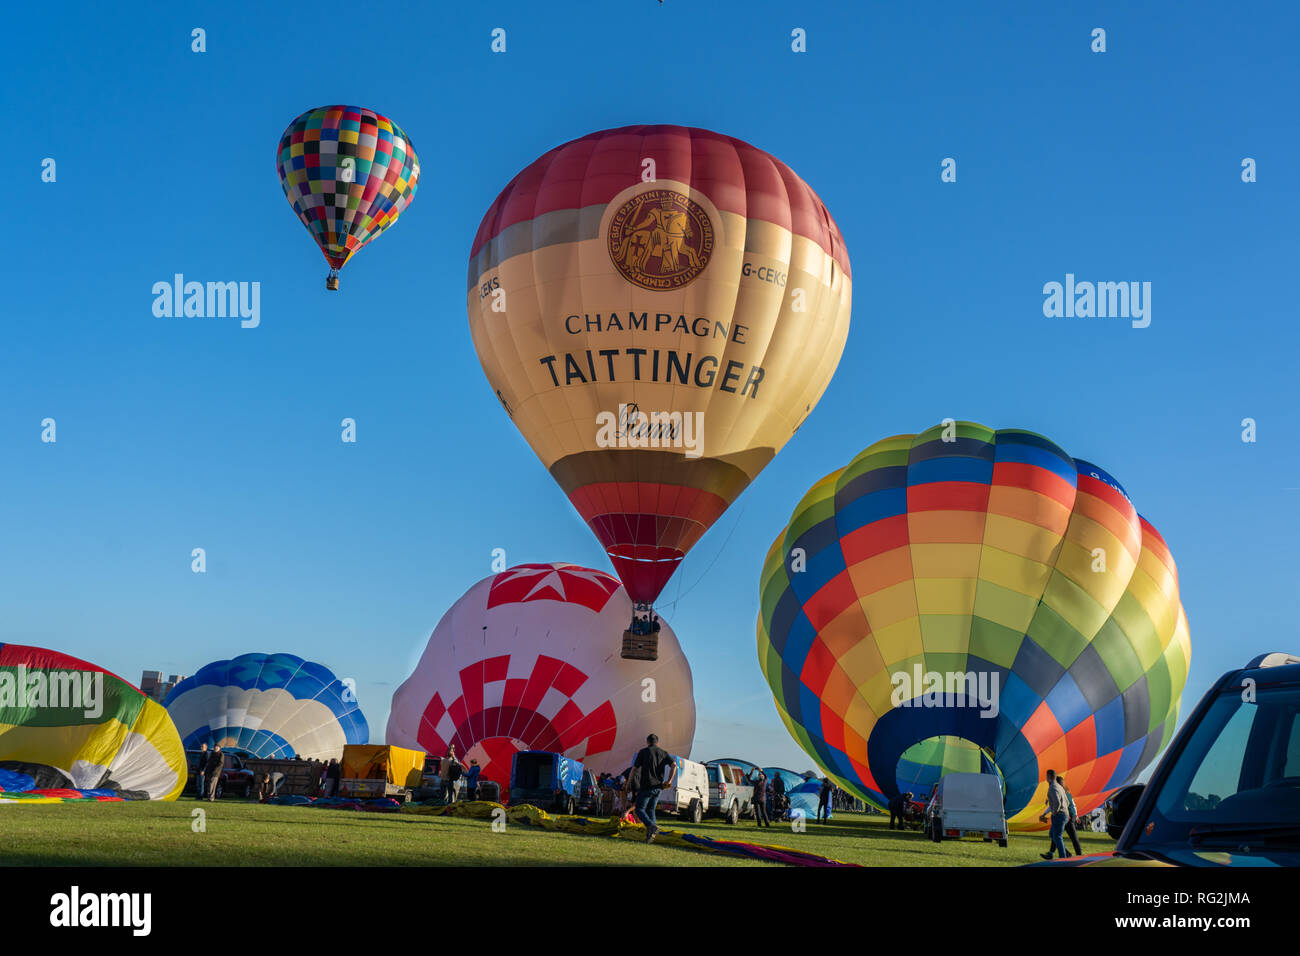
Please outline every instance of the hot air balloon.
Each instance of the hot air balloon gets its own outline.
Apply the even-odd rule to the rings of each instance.
[[[414,198],[420,175],[419,160],[405,132],[385,116],[361,107],[336,105],[316,108],[302,113],[284,130],[277,151],[277,171],[286,197],[331,265],[326,288],[338,290],[338,272],[354,253],[394,223]]]
[[[453,744],[460,761],[478,760],[482,777],[508,788],[512,754],[527,749],[557,752],[578,760],[593,772],[622,772],[650,733],[656,733],[664,750],[687,757],[694,738],[695,716],[691,670],[671,629],[664,622],[659,633],[661,653],[657,662],[623,660],[611,651],[608,636],[621,630],[632,603],[616,579],[599,571],[562,563],[521,565],[479,581],[447,611],[432,634],[413,673],[394,694],[385,742],[443,756]]]
[[[43,802],[84,799],[176,799],[186,783],[186,761],[178,732],[162,706],[122,679],[90,663],[53,650],[13,644],[0,644],[0,802],[19,800]]]
[[[203,743],[245,753],[255,757],[320,759],[339,758],[345,745],[369,743],[369,728],[350,685],[340,681],[326,666],[286,653],[268,654],[252,653],[206,665],[174,687],[164,702],[188,749],[198,749]]]
[[[1037,828],[1047,768],[1063,773],[1083,814],[1147,767],[1173,735],[1191,650],[1174,561],[1162,537],[1137,512],[1121,484],[1101,468],[1073,457],[1039,434],[951,421],[922,433],[879,441],[810,489],[771,548],[762,575],[757,635],[759,659],[783,721],[806,752],[841,786],[878,806],[911,784],[923,763],[956,770],[961,759],[1001,775],[1008,818],[1017,829]]]
[[[705,130],[674,126],[634,126],[594,133],[551,150],[514,177],[486,212],[472,246],[468,278],[468,320],[480,362],[496,397],[603,546],[640,615],[645,615],[689,550],[792,436],[825,390],[842,354],[849,327],[851,287],[848,256],[840,232],[818,196],[785,163],[739,140]],[[653,658],[653,637],[634,625],[625,653]]]

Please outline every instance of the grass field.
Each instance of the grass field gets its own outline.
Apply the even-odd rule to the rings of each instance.
[[[516,824],[494,833],[487,820],[285,807],[228,800],[212,804],[183,799],[174,803],[145,802],[0,806],[0,865],[143,865],[147,866],[260,865],[288,866],[457,865],[769,866],[774,865],[707,852],[620,839],[558,833]],[[829,824],[808,823],[806,833],[793,833],[788,823],[759,831],[748,821],[731,827],[719,821],[687,826],[661,816],[661,826],[711,837],[777,845],[870,866],[1013,866],[1037,861],[1048,843],[1045,835],[1012,835],[1008,848],[976,842],[934,844],[915,832],[889,831],[885,816],[842,813]],[[1081,835],[1084,853],[1103,852],[1114,845],[1104,834]],[[206,811],[206,832],[192,830],[192,811],[201,807]]]

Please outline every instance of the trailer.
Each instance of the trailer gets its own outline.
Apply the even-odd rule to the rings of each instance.
[[[389,797],[408,803],[413,791],[422,785],[422,775],[426,754],[421,751],[386,745],[352,744],[344,746],[339,795],[358,799]]]
[[[277,795],[297,795],[313,797],[317,794],[323,762],[314,760],[267,758],[245,758],[244,766],[255,775],[261,774],[268,778]]]

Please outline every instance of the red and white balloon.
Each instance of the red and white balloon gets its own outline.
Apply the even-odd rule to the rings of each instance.
[[[625,660],[619,655],[620,637],[632,615],[632,602],[617,579],[598,571],[563,563],[522,565],[479,581],[447,611],[435,629],[416,668],[393,697],[386,737],[387,744],[415,748],[441,757],[452,744],[463,761],[478,759],[483,777],[508,787],[511,756],[521,749],[548,750],[567,754],[597,772],[624,770],[649,733],[659,734],[661,748],[688,757],[696,728],[691,671],[672,629],[661,619],[657,662]]]

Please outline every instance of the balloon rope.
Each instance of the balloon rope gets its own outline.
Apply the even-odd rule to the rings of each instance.
[[[719,550],[697,580],[684,593],[679,593],[669,606],[675,609],[678,602],[698,586],[704,579],[722,554],[739,524],[748,503],[743,503],[740,512],[736,515],[736,520]]]

